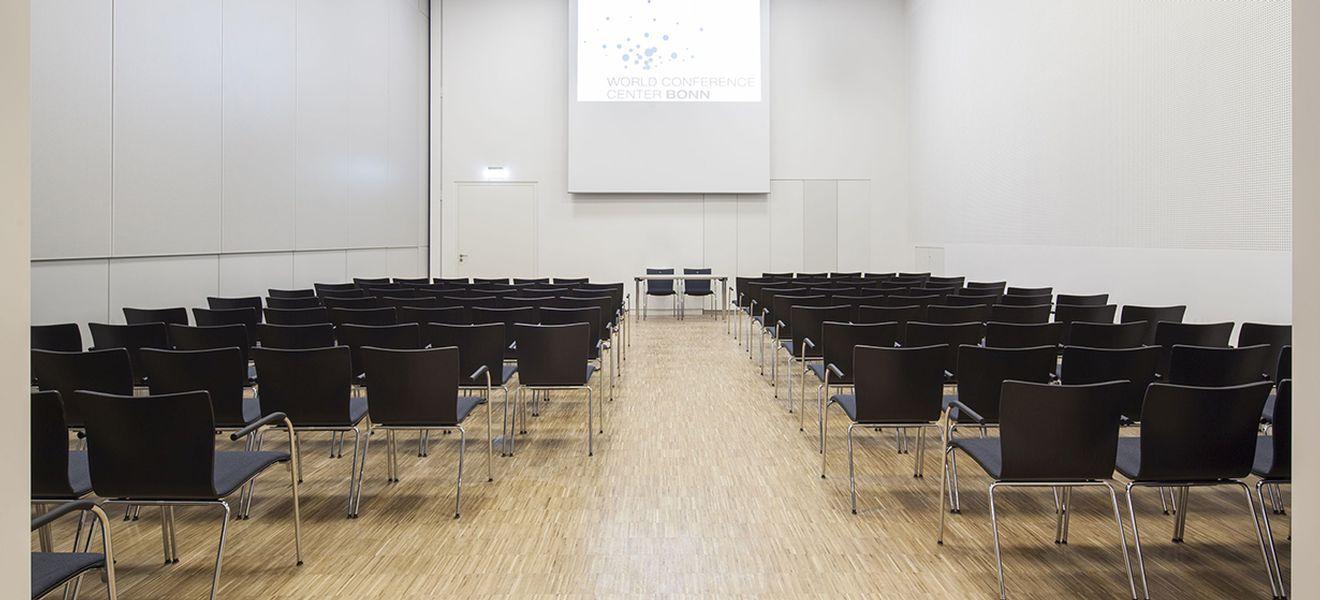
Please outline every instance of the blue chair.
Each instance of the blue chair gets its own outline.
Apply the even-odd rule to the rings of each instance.
[[[705,310],[705,297],[714,298],[715,293],[712,287],[712,280],[708,279],[692,279],[683,281],[683,295],[686,296],[702,297],[702,310]],[[692,269],[686,268],[682,271],[684,275],[711,275],[713,271],[709,268],[702,268]]]
[[[675,289],[673,279],[647,279],[646,284],[645,295],[649,297],[652,296],[658,296],[662,297],[667,296],[673,298],[672,312],[673,316],[678,317],[678,295]],[[662,269],[646,268],[646,275],[672,275],[676,272],[672,268]],[[647,315],[647,303],[643,301],[643,318],[645,319]]]

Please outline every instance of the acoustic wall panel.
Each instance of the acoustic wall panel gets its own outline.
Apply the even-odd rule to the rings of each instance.
[[[838,255],[837,233],[838,227],[838,183],[833,180],[808,180],[803,182],[803,216],[802,220],[803,256],[803,272],[827,272],[836,270]]]
[[[219,295],[218,257],[214,255],[201,256],[117,259],[111,259],[109,266],[109,318],[112,323],[124,323],[123,307],[152,308],[207,306],[205,297]]]
[[[347,250],[346,255],[347,276],[350,278],[354,277],[375,278],[388,276],[391,272],[389,266],[389,259],[390,251],[385,249],[362,249],[358,250]]]
[[[771,181],[771,191],[769,195],[770,255],[770,270],[777,272],[795,272],[804,270],[804,241],[803,218],[804,181]]]
[[[219,257],[219,295],[230,297],[255,296],[266,296],[269,288],[290,289],[293,285],[293,268],[294,256],[292,252],[276,253],[244,254],[223,255]]]
[[[390,40],[393,36],[390,26],[392,7],[398,5],[398,0],[351,0],[348,11],[344,15],[352,24],[347,36],[337,41],[347,52],[348,159],[347,163],[349,246],[380,246],[388,244],[391,211],[387,202],[389,182],[392,174],[389,158],[389,106]]]
[[[90,337],[85,324],[89,322],[108,322],[108,295],[109,265],[106,259],[92,260],[60,261],[32,263],[31,274],[32,297],[37,300],[31,304],[31,323],[36,325],[75,322],[82,326],[85,346],[90,345]]]
[[[221,245],[224,251],[288,250],[294,247],[295,149],[294,135],[296,86],[295,44],[296,16],[294,0],[224,0],[223,9],[222,56],[223,60],[222,201]]]
[[[872,237],[876,235],[872,229],[872,207],[870,195],[870,182],[863,180],[839,180],[837,184],[837,260],[836,271],[849,272],[870,270],[871,242]]]
[[[703,232],[703,266],[711,268],[714,273],[733,277],[738,271],[738,213],[739,195],[706,195],[704,199]],[[701,306],[703,301],[709,303],[710,298],[689,300],[691,306]],[[716,282],[711,285],[718,293],[720,285]]]
[[[422,267],[424,263],[420,252],[415,248],[394,248],[387,250],[387,273],[392,277],[403,277],[412,278],[426,276]]]
[[[310,288],[315,283],[341,283],[350,281],[352,276],[347,271],[346,255],[345,251],[327,251],[323,252],[299,252],[294,254],[293,269],[293,288]]]
[[[114,254],[123,255],[220,251],[220,235],[216,223],[220,216],[221,162],[221,19],[220,0],[175,1],[171,0],[120,0],[114,4],[113,169],[112,241]]]
[[[420,197],[419,187],[424,155],[421,151],[425,137],[419,136],[419,112],[424,104],[425,77],[419,77],[422,57],[418,52],[418,46],[426,47],[424,36],[419,37],[418,23],[425,23],[425,18],[417,12],[413,0],[391,0],[388,11],[389,25],[387,70],[388,74],[388,105],[386,129],[388,144],[387,178],[382,209],[384,218],[383,245],[415,245],[419,243],[417,220]]]
[[[769,199],[767,195],[739,195],[737,206],[737,253],[738,259],[736,276],[758,276],[763,272],[770,271]]]
[[[345,41],[351,37],[354,24],[347,0],[326,0],[297,3],[296,72],[298,90],[296,102],[296,170],[295,247],[299,249],[341,248],[348,244],[348,199],[350,178],[349,149],[349,99],[347,93],[350,51]]]
[[[46,0],[31,3],[31,257],[46,258],[104,256],[110,254],[111,182],[111,109],[112,4],[103,0]]]

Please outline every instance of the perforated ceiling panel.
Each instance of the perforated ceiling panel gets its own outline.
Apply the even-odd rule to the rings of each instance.
[[[1291,250],[1291,70],[1290,4],[1281,0],[1170,0],[1034,1],[925,0],[911,5],[911,162],[914,241],[922,243],[979,243],[1263,250]]]

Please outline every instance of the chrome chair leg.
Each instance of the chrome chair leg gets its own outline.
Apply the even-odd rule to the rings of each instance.
[[[855,473],[854,455],[853,431],[855,423],[849,425],[847,433],[850,490],[851,508],[852,514],[857,515],[857,499]]]
[[[1268,562],[1272,568],[1272,576],[1276,580],[1275,598],[1287,598],[1287,585],[1284,581],[1280,565],[1277,557],[1276,544],[1272,532],[1270,519],[1265,507],[1265,499],[1263,493],[1264,488],[1273,487],[1277,493],[1277,486],[1270,486],[1263,479],[1256,484],[1257,497],[1260,502],[1260,514],[1266,536],[1267,547],[1269,551]]]
[[[992,527],[992,531],[999,586],[999,596],[1001,600],[1006,600],[1006,594],[998,528],[995,504],[995,493],[998,483],[993,483],[989,485],[989,508]]]
[[[822,405],[821,414],[820,441],[819,443],[821,458],[821,478],[826,479],[826,461],[827,457],[826,446],[827,442],[826,437],[828,418],[828,409],[829,403]]]
[[[1283,593],[1275,579],[1270,553],[1257,511],[1249,488],[1245,483],[1238,481],[1237,485],[1241,487],[1245,494],[1250,513],[1251,513],[1264,563],[1266,567],[1267,578],[1272,591],[1273,597],[1278,598],[1283,597]],[[1263,503],[1260,510],[1264,511]]]
[[[461,512],[461,498],[462,478],[464,462],[466,441],[466,435],[465,430],[461,425],[457,427],[460,435],[460,443],[458,459],[457,479],[456,486],[456,501],[454,519],[460,518]]]
[[[1126,537],[1121,515],[1121,511],[1119,506],[1115,489],[1108,482],[1104,482],[1104,486],[1109,492],[1111,499],[1111,503],[1115,518],[1123,556],[1126,573],[1128,577],[1129,583],[1130,593],[1133,600],[1138,598],[1132,569],[1131,560],[1126,542]]]
[[[1144,557],[1142,552],[1140,538],[1138,522],[1136,517],[1132,493],[1135,484],[1129,483],[1126,487],[1125,493],[1128,507],[1129,515],[1133,527],[1134,541],[1140,578],[1142,586],[1142,597],[1148,600],[1150,599],[1148,582],[1144,565]]]
[[[225,501],[220,501],[220,505],[224,512],[224,518],[222,521],[219,544],[217,551],[212,581],[210,596],[210,600],[215,600],[217,594],[222,565],[222,560],[230,517],[231,511],[229,506]]]
[[[942,461],[941,486],[939,494],[940,497],[939,524],[937,544],[943,545],[945,528],[946,517],[949,512],[952,512],[949,507],[950,494],[946,493],[949,481],[949,455],[956,449],[952,446],[946,444],[943,452]]]
[[[593,415],[592,411],[593,407],[592,391],[590,387],[587,388],[588,412],[588,455],[589,457],[594,455],[594,430]]]

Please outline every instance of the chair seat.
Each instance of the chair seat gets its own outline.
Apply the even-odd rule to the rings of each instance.
[[[586,364],[586,372],[584,381],[589,382],[594,374],[598,369],[595,364]]]
[[[245,483],[271,465],[289,460],[289,454],[285,452],[264,452],[216,452],[215,457],[213,482],[218,497],[225,497],[235,492]]]
[[[79,498],[91,492],[92,488],[88,463],[88,456],[86,451],[73,451],[69,453],[69,480],[74,498]]]
[[[952,445],[956,448],[960,449],[973,459],[991,478],[997,480],[1001,478],[1003,464],[1000,440],[996,437],[977,437],[973,438],[953,438]]]
[[[644,295],[651,296],[671,296],[677,294],[676,290],[671,289],[667,290],[647,290]]]
[[[690,290],[684,289],[684,295],[691,296],[709,296],[714,295],[715,292],[712,290]]]
[[[1272,424],[1277,396],[1275,392],[1271,392],[1271,394],[1269,395],[1262,411],[1261,422],[1264,423],[1268,423]]]
[[[31,599],[40,598],[80,574],[93,569],[103,568],[105,563],[104,555],[96,553],[77,553],[33,552],[31,556]]]
[[[1252,474],[1265,479],[1291,479],[1290,469],[1274,469],[1274,449],[1273,438],[1269,436],[1258,436]]]
[[[825,381],[827,370],[823,361],[821,362],[812,362],[808,361],[806,365],[807,369],[819,380],[823,382]]]
[[[786,340],[780,340],[780,345],[791,355],[796,357],[794,340],[788,339]]]
[[[856,396],[852,394],[838,394],[830,397],[830,401],[838,404],[851,421],[856,421]]]
[[[518,368],[516,363],[507,363],[503,365],[501,378],[498,383],[501,385],[507,384],[515,373],[517,373]]]
[[[1140,438],[1134,437],[1120,437],[1118,440],[1116,470],[1129,479],[1136,480],[1140,472],[1141,456]]]
[[[456,424],[461,424],[474,409],[485,402],[484,398],[473,396],[459,396],[457,399]]]

